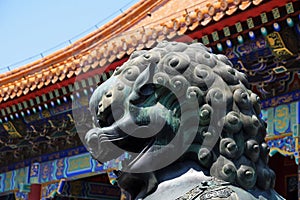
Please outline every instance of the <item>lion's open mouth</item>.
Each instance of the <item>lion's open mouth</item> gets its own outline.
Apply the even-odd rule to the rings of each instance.
[[[115,107],[112,109],[113,106],[111,105],[108,107],[102,112],[97,115],[97,121],[100,127],[105,128],[103,127],[108,127],[110,126],[118,120],[122,118],[124,114],[124,110],[118,107]]]
[[[151,147],[163,146],[167,145],[174,137],[179,126],[180,121],[181,109],[178,102],[179,100],[177,96],[168,88],[162,85],[156,84],[148,84],[147,87],[141,87],[139,91],[132,91],[123,102],[116,96],[106,96],[98,97],[97,108],[95,114],[97,124],[95,124],[97,128],[89,131],[86,135],[85,139],[90,151],[98,161],[103,162],[101,163],[117,158],[125,152],[127,152],[132,155],[127,164],[130,166],[135,162],[140,159],[140,155],[147,151],[153,151]],[[165,134],[166,132],[175,134]],[[107,100],[105,104],[103,99]]]
[[[115,120],[112,114],[111,107],[110,105],[108,108],[103,111],[105,112],[103,112],[99,115],[97,115],[97,121],[100,127],[107,127],[111,125],[115,122]]]

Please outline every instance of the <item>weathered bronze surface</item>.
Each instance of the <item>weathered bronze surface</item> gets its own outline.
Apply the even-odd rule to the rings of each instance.
[[[260,117],[260,104],[259,97],[250,90],[245,75],[235,70],[226,56],[213,54],[201,43],[188,44],[173,42],[162,42],[149,51],[138,51],[133,53],[128,61],[115,71],[113,76],[95,90],[90,100],[90,110],[94,120],[95,128],[89,130],[85,136],[85,143],[92,155],[101,163],[116,158],[126,151],[131,157],[116,174],[119,187],[130,194],[132,199],[156,200],[161,199],[243,199],[283,199],[273,190],[275,183],[275,174],[268,166],[268,147],[264,139],[266,132],[266,124]]]

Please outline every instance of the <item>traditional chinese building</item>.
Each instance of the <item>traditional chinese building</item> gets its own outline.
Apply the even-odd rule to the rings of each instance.
[[[299,165],[299,154],[300,112],[299,108],[300,90],[300,59],[299,55],[300,45],[300,2],[295,0],[168,0],[142,0],[127,11],[102,27],[71,45],[48,56],[27,65],[0,75],[0,199],[120,199],[120,190],[111,184],[114,180],[110,170],[122,164],[122,160],[127,158],[125,154],[117,160],[102,165],[93,160],[79,139],[77,127],[73,113],[79,110],[83,119],[88,115],[87,106],[88,99],[96,87],[110,77],[116,67],[122,65],[133,51],[151,48],[159,42],[165,40],[189,42],[201,42],[211,48],[214,53],[222,53],[229,57],[235,68],[247,74],[252,88],[261,98],[264,118],[268,125],[266,139],[270,148],[270,165],[275,171],[277,175],[276,190],[287,199],[300,199],[298,192],[300,172]]]

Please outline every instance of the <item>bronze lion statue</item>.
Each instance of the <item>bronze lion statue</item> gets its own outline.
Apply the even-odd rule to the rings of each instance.
[[[90,99],[89,108],[93,118],[94,127],[86,133],[83,140],[86,146],[94,158],[101,163],[117,158],[126,151],[130,158],[122,162],[122,168],[115,171],[118,186],[133,199],[157,200],[220,199],[284,199],[274,191],[275,179],[275,174],[268,166],[268,147],[264,139],[266,135],[266,124],[260,117],[260,101],[258,96],[249,90],[249,84],[244,74],[233,68],[232,64],[226,56],[211,53],[209,49],[200,43],[189,44],[165,41],[160,43],[153,49],[137,51],[132,54],[127,62],[115,70],[114,74],[96,89]]]

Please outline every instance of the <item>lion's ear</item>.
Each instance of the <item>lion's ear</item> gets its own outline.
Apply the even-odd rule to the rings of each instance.
[[[155,68],[154,63],[149,63],[149,64],[146,68],[137,78],[133,86],[133,89],[135,94],[129,99],[133,100],[149,96],[154,93],[155,86],[154,85],[153,80],[154,72]]]

